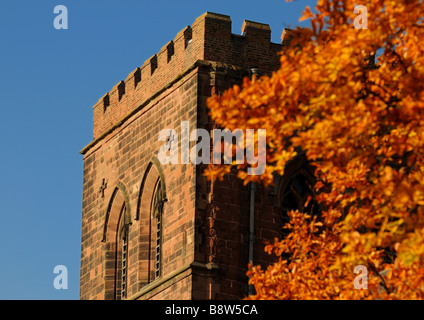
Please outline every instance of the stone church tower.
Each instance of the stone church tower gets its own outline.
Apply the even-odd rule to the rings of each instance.
[[[207,12],[196,19],[192,25],[183,29],[156,54],[118,83],[93,106],[93,140],[81,152],[84,157],[82,230],[80,284],[80,299],[241,299],[250,293],[246,274],[248,261],[266,266],[273,258],[264,252],[264,242],[281,236],[286,189],[304,165],[299,161],[293,166],[291,179],[277,179],[276,187],[265,189],[259,185],[244,186],[234,175],[228,175],[224,181],[208,182],[202,173],[206,165],[184,164],[161,164],[158,159],[158,151],[166,142],[157,140],[159,132],[164,129],[173,129],[178,133],[177,140],[167,142],[181,144],[181,121],[188,121],[190,132],[199,127],[210,131],[214,126],[208,114],[206,99],[215,93],[220,93],[255,72],[269,74],[280,67],[278,53],[283,45],[270,42],[271,29],[266,24],[244,21],[241,35],[232,34],[230,16]],[[190,141],[190,148],[197,143]]]

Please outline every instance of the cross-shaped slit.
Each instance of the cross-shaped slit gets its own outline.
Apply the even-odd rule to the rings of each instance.
[[[102,194],[102,198],[104,198],[104,194],[105,190],[107,187],[107,183],[103,177],[101,188],[100,186],[99,194],[100,193]]]

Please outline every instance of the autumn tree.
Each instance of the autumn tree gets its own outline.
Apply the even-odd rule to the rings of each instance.
[[[286,227],[290,233],[283,239],[277,239],[265,247],[266,251],[279,257],[279,261],[264,270],[259,266],[252,266],[247,273],[257,292],[249,299],[424,299],[424,45],[424,4],[422,0],[375,0],[364,3],[367,13],[367,28],[355,28],[355,21],[360,13],[355,9],[356,1],[319,0],[314,9],[306,8],[301,19],[310,19],[311,28],[292,30],[293,38],[281,53],[281,68],[268,77],[245,79],[242,86],[235,86],[219,96],[214,96],[208,100],[211,116],[217,124],[229,129],[266,129],[266,169],[263,175],[248,175],[246,164],[212,165],[205,174],[212,179],[221,178],[233,168],[237,169],[239,177],[246,182],[273,183],[273,173],[283,175],[287,163],[303,150],[315,171],[315,199],[321,206],[319,217],[296,211],[289,212],[290,220]],[[359,287],[355,289],[355,279],[360,275],[356,266],[364,266],[367,271],[367,283],[363,277]]]

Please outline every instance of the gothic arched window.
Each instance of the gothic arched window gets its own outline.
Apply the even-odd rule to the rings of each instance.
[[[125,187],[119,183],[119,187],[115,188],[110,201],[106,215],[103,236],[103,241],[105,245],[105,300],[118,300],[127,298],[128,288],[128,259],[129,229],[131,222],[128,200],[126,196]]]
[[[163,251],[164,241],[163,237],[164,229],[164,205],[167,200],[166,193],[166,188],[165,177],[159,162],[153,159],[147,166],[140,188],[139,199],[138,199],[136,220],[138,220],[140,228],[139,234],[138,249],[140,253],[139,257],[138,282],[139,288],[143,287],[159,278],[163,275]]]
[[[281,182],[279,190],[279,195],[281,210],[282,226],[289,222],[288,212],[295,210],[306,213],[310,215],[315,216],[319,214],[319,206],[314,197],[313,186],[314,188],[315,181],[314,177],[309,168],[305,157],[302,156],[289,163],[285,170],[286,173]],[[283,229],[282,234],[283,237],[287,235],[287,229]],[[310,195],[312,198],[308,201],[307,201]]]
[[[155,280],[160,277],[161,273],[162,244],[163,217],[163,212],[164,200],[163,191],[160,178],[157,183],[155,188],[151,210],[152,224],[152,231],[151,235],[152,239],[151,243],[152,247],[151,256],[151,262],[153,263],[152,274],[151,280]]]
[[[121,213],[117,243],[117,256],[116,254],[117,262],[117,266],[116,279],[118,294],[120,295],[120,299],[124,299],[127,297],[127,293],[128,281],[127,283],[128,275],[128,252],[129,230],[129,224],[126,220],[126,207],[124,206]]]

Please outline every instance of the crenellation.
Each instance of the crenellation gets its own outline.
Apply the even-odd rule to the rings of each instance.
[[[153,75],[158,66],[157,59],[157,54],[155,54],[153,55],[145,61],[142,68],[147,68],[149,71],[151,76]]]
[[[242,34],[246,39],[247,41],[254,42],[258,45],[265,44],[269,44],[271,39],[271,29],[268,24],[265,24],[251,21],[247,20],[244,20],[244,21],[241,28]]]
[[[103,96],[102,100],[103,104],[103,107],[104,113],[110,105],[110,98],[109,93],[107,93]]]
[[[174,43],[172,40],[162,47],[158,54],[158,67],[166,67],[169,62],[171,61],[172,57],[174,54]]]
[[[112,89],[109,93],[108,95],[109,99],[109,106],[106,107],[106,101],[105,104],[104,115],[106,118],[113,119],[118,112],[120,111],[119,108],[121,100],[119,93],[119,87],[121,84],[121,82],[118,82]]]
[[[118,85],[117,89],[118,91],[119,101],[120,101],[125,93],[125,88],[126,90],[125,83],[125,82],[121,80],[121,81]]]
[[[151,72],[150,59],[152,58],[150,58],[146,60],[140,68],[141,76],[142,82],[141,80],[140,86],[137,90],[139,91],[140,89],[145,88],[149,81],[151,77]]]
[[[186,26],[186,27],[179,32],[178,32],[173,41],[175,45],[175,46],[175,52],[180,52],[185,50],[188,44],[192,38],[192,30],[191,26]],[[177,47],[179,50],[176,49]]]
[[[138,84],[139,83],[140,83],[142,79],[141,76],[141,70],[138,66],[132,73],[132,77],[134,78],[134,88],[136,88]]]
[[[139,106],[157,91],[165,86],[181,73],[199,60],[218,61],[246,68],[259,68],[266,73],[276,69],[275,67],[279,62],[277,54],[283,46],[271,42],[271,28],[266,24],[245,20],[242,27],[242,36],[233,34],[231,30],[231,20],[229,16],[210,12],[206,12],[197,18],[191,26],[187,26],[177,33],[176,37],[163,46],[159,52],[147,59],[143,65],[130,73],[126,80],[119,83],[103,98],[103,102],[94,106],[94,113],[93,138],[95,139],[103,135],[107,130],[111,128],[132,110]],[[101,106],[102,112],[95,110]],[[112,112],[105,113],[109,108]],[[116,100],[114,90],[117,90]]]
[[[288,46],[290,43],[293,37],[293,31],[292,29],[284,28],[281,35],[281,44],[284,46]]]

